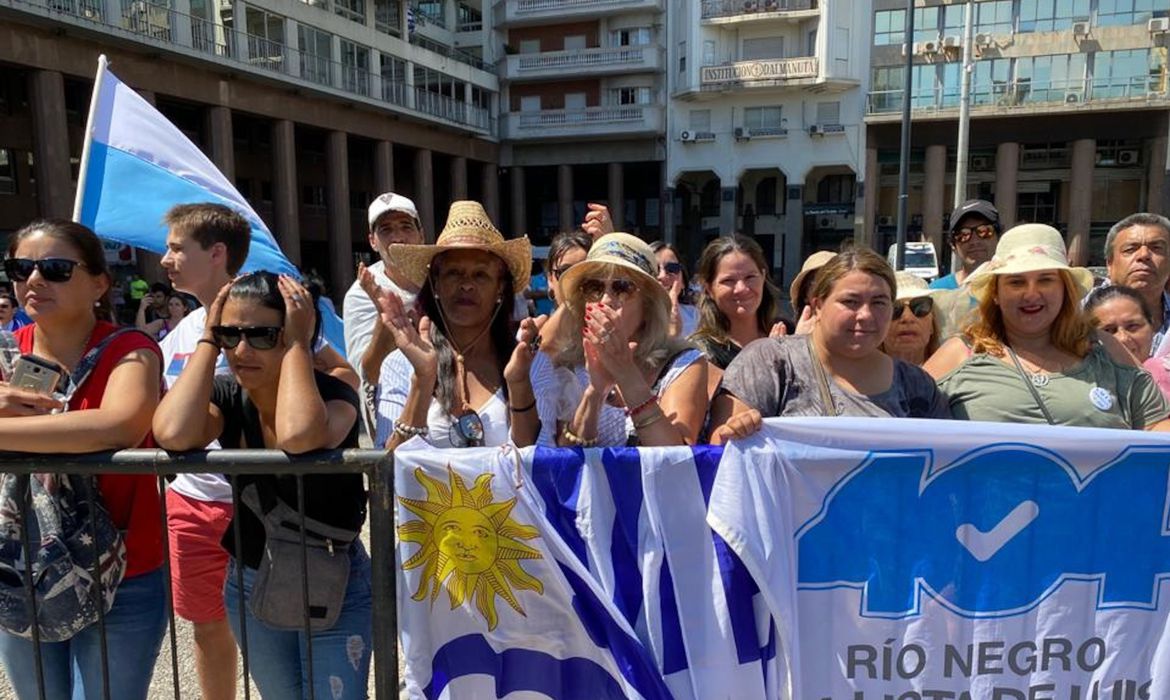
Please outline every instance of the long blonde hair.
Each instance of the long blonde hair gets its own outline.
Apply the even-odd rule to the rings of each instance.
[[[642,370],[655,370],[681,350],[691,346],[685,341],[669,334],[670,316],[669,304],[662,296],[651,294],[644,286],[648,284],[658,284],[656,280],[647,281],[640,275],[627,275],[625,267],[609,263],[601,263],[596,267],[595,276],[602,279],[614,276],[628,277],[637,284],[643,307],[643,325],[630,340],[638,343],[634,359]],[[577,285],[573,294],[563,301],[554,344],[554,363],[561,366],[575,367],[584,365],[583,339],[581,330],[584,324],[584,303]]]
[[[1080,357],[1086,356],[1090,349],[1094,331],[1093,326],[1081,309],[1077,286],[1072,277],[1066,270],[1058,270],[1064,289],[1062,306],[1049,331],[1051,341],[1059,349]],[[996,300],[997,277],[982,287],[977,295],[978,305],[978,317],[963,330],[963,335],[974,353],[986,353],[997,356],[1003,356],[1007,340],[1007,333],[1002,314]]]

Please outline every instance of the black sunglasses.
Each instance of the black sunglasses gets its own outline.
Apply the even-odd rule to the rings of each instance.
[[[4,268],[8,277],[17,282],[26,282],[31,276],[35,268],[40,271],[41,275],[46,281],[56,283],[68,282],[71,278],[75,267],[85,265],[81,262],[62,258],[48,258],[37,260],[22,258],[9,258],[4,261]]]
[[[608,281],[591,278],[580,281],[579,287],[581,294],[586,301],[592,303],[600,302],[608,291],[611,298],[623,302],[637,291],[637,285],[634,281],[626,279],[613,279]]]
[[[683,272],[683,267],[681,263],[677,262],[667,262],[662,264],[664,271],[668,274],[679,274]]]
[[[909,307],[914,316],[918,318],[924,318],[932,312],[933,308],[933,298],[929,297],[919,297],[912,299],[895,301],[893,307],[893,318],[897,319],[901,317],[907,307]]]
[[[247,345],[256,350],[269,350],[275,347],[280,336],[281,327],[268,326],[252,327],[245,328],[219,325],[212,328],[212,334],[217,344],[224,348],[233,349],[237,347],[242,339],[246,339]]]
[[[478,447],[484,444],[485,431],[481,417],[475,411],[469,411],[457,417],[454,426],[456,433],[467,447]]]

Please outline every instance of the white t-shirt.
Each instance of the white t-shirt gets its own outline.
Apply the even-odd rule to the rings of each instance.
[[[698,309],[695,305],[680,304],[679,308],[682,327],[681,338],[688,338],[696,329],[698,321]]]
[[[343,301],[343,315],[346,359],[351,366],[360,370],[362,357],[371,341],[375,324],[378,318],[377,307],[361,287],[359,282],[355,281],[348,290]],[[401,289],[385,275],[383,262],[379,261],[368,268],[379,287],[389,290],[400,298],[407,308],[414,306],[416,295]]]
[[[164,370],[164,376],[168,389],[172,387],[194,352],[205,329],[207,313],[205,307],[200,307],[190,313],[160,341]],[[186,473],[177,475],[170,487],[182,495],[195,500],[231,503],[232,499],[230,483],[220,474],[202,474]],[[225,355],[221,352],[215,370],[215,376],[230,376],[231,372]],[[329,345],[322,335],[314,347],[314,353],[318,353]],[[206,449],[220,449],[218,442],[213,441]]]
[[[414,369],[401,351],[396,350],[387,357],[382,366],[377,410],[375,446],[384,446],[392,436],[394,423],[401,416],[414,374]],[[501,388],[481,406],[476,408],[484,428],[484,446],[500,446],[511,442],[508,407]],[[466,446],[453,428],[454,418],[443,411],[437,400],[432,400],[428,409],[426,442],[438,448],[449,448]]]

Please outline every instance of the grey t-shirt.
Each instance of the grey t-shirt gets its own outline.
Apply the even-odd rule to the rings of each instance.
[[[952,418],[946,400],[931,377],[923,369],[894,358],[893,382],[888,390],[874,395],[863,395],[843,388],[829,378],[830,394],[836,406],[827,412],[822,404],[809,335],[760,339],[748,345],[727,367],[719,388],[761,412],[764,417],[841,415],[867,417]]]

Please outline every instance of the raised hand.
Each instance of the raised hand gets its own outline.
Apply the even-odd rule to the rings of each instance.
[[[811,308],[807,304],[803,309],[800,316],[796,324],[795,335],[806,335],[811,333],[815,324]]]
[[[438,369],[438,359],[437,352],[430,341],[431,321],[426,315],[420,317],[417,330],[402,302],[396,295],[386,290],[379,289],[376,304],[380,311],[379,316],[381,321],[391,334],[398,349],[402,351],[418,375],[429,378],[436,378]]]
[[[221,324],[223,307],[228,296],[234,280],[221,287],[211,305],[208,307],[203,335],[203,338],[214,342],[214,338],[212,333],[212,329]]]
[[[548,319],[547,314],[534,318],[528,318],[521,321],[518,341],[504,370],[504,380],[513,385],[528,378],[532,363],[538,350],[539,343],[536,342],[543,326]]]
[[[284,298],[285,308],[284,334],[286,347],[291,348],[295,344],[300,344],[307,349],[311,349],[312,336],[315,326],[316,314],[311,293],[304,287],[290,276],[281,274],[278,281],[278,288]]]
[[[619,377],[638,371],[633,357],[638,343],[630,341],[619,326],[619,313],[602,302],[586,305],[585,321],[583,331],[586,365],[591,381],[595,388],[608,390],[617,382]]]
[[[786,337],[788,333],[786,325],[782,322],[777,322],[771,327],[769,334],[769,338],[777,338]]]
[[[376,307],[378,303],[378,292],[380,288],[376,281],[372,272],[366,267],[364,263],[359,263],[357,270],[357,279],[360,287],[375,304]]]
[[[587,203],[588,210],[581,225],[584,232],[594,240],[606,234],[614,232],[614,225],[607,206],[595,203]]]

